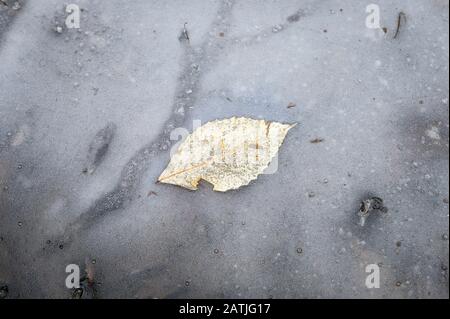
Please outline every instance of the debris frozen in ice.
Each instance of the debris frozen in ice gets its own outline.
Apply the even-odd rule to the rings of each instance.
[[[88,149],[87,162],[86,166],[83,170],[83,173],[93,174],[96,169],[106,156],[107,152],[116,132],[116,126],[113,122],[109,123],[102,129],[96,134]]]
[[[360,218],[360,223],[359,221],[360,226],[364,226],[369,215],[374,211],[379,211],[385,213],[387,212],[387,208],[383,205],[383,201],[381,198],[377,197],[372,197],[362,201],[360,207],[358,214]]]

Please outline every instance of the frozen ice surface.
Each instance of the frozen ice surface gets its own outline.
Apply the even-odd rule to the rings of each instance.
[[[82,8],[80,30],[65,28],[65,1],[44,1],[21,1],[21,9],[0,8],[0,286],[8,285],[8,297],[69,298],[72,292],[65,287],[65,266],[74,263],[84,268],[86,260],[94,260],[97,297],[160,298],[195,297],[290,298],[448,298],[449,98],[448,0],[379,1],[382,30],[365,27],[367,3],[340,1],[143,1],[75,1]],[[249,186],[231,192],[215,194],[207,184],[195,192],[154,182],[169,161],[170,134],[192,129],[194,120],[206,121],[238,115],[298,124],[288,135],[280,150],[277,172],[261,176]],[[94,174],[82,174],[92,140],[109,122],[117,128]],[[389,212],[370,215],[364,227],[359,226],[358,204],[369,196],[381,197]],[[368,289],[365,284],[367,264],[379,264],[381,280],[379,289]],[[400,11],[406,16],[397,37],[393,39]],[[189,40],[181,34],[185,24]]]

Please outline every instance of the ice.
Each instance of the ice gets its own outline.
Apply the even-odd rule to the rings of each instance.
[[[448,298],[448,52],[448,1],[379,1],[382,29],[369,29],[365,27],[366,4],[341,1],[169,1],[77,1],[82,9],[80,30],[65,27],[65,1],[44,1],[20,1],[21,7],[12,15],[0,7],[0,233],[0,287],[8,285],[8,297],[70,297],[73,292],[65,287],[65,267],[73,262],[83,267],[86,259],[95,259],[95,273],[99,282],[98,297],[200,297],[285,298],[289,297]],[[232,192],[214,193],[206,183],[194,193],[178,187],[154,183],[168,162],[170,148],[178,141],[170,139],[170,133],[180,127],[192,132],[195,123],[233,116],[241,116],[299,124],[291,130],[280,150],[276,173],[263,175],[248,186]],[[110,122],[117,126],[104,157],[91,175],[83,173],[92,140]],[[390,212],[370,215],[364,226],[359,226],[359,202],[373,196],[381,197]],[[367,289],[365,267],[369,264],[382,264],[380,289]],[[393,38],[400,10],[407,15],[397,37]]]

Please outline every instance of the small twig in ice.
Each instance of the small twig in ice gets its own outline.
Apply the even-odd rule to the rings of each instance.
[[[400,31],[402,16],[406,23],[406,16],[404,12],[400,12],[398,15],[397,24],[397,26],[395,34],[393,38],[396,39]]]
[[[4,6],[8,7],[8,5],[5,0],[0,0],[0,4],[4,5]]]
[[[158,196],[158,194],[154,191],[149,191],[147,195],[147,197],[149,197],[153,195]]]
[[[292,102],[288,102],[290,103],[287,105],[287,108],[292,108],[296,106],[296,104]]]
[[[317,144],[322,142],[325,140],[322,138],[316,138],[312,140],[310,140],[310,143],[315,144]]]
[[[187,22],[185,22],[183,28],[182,34],[187,41],[188,41],[189,44],[190,41],[189,34],[187,28],[186,29]]]

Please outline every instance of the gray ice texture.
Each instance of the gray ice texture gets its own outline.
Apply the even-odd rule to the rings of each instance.
[[[71,298],[74,292],[65,286],[67,264],[76,264],[89,272],[98,298],[448,298],[449,224],[448,200],[449,196],[449,2],[444,0],[376,1],[380,11],[380,29],[366,27],[368,1],[256,0],[123,1],[73,0],[81,9],[80,29],[70,29],[65,23],[67,1],[20,1],[6,0],[0,3],[0,284],[5,298]],[[170,150],[178,141],[178,132],[192,131],[193,123],[237,116],[298,124],[288,135],[278,154],[278,169],[237,190],[219,194],[204,183],[197,192],[155,182],[170,160]],[[362,227],[358,213],[361,201],[377,196],[389,210],[370,214]],[[374,263],[380,268],[380,289],[366,287],[366,266]]]

